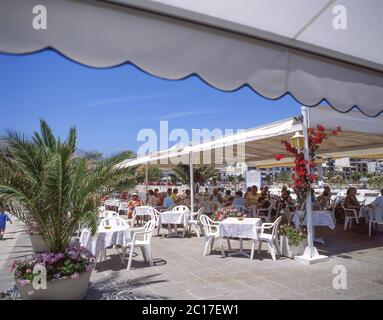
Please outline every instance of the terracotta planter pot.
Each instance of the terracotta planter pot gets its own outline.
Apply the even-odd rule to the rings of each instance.
[[[77,279],[66,278],[49,281],[47,283],[47,289],[34,290],[32,284],[28,284],[23,287],[17,280],[16,283],[17,287],[23,300],[81,300],[85,298],[87,291],[91,274],[91,271],[87,272],[82,272],[79,278]]]
[[[36,234],[29,234],[33,249],[33,251],[36,253],[49,252],[49,248],[40,235]]]
[[[303,254],[308,244],[307,238],[303,239],[301,243],[297,246],[291,246],[288,242],[288,238],[284,236],[280,236],[280,244],[281,250],[282,255],[293,259],[295,257],[293,256],[301,255]]]

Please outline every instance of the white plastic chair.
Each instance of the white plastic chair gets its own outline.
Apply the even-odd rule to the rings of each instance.
[[[127,222],[123,219],[119,217],[108,217],[101,220],[100,225],[101,226],[103,227],[108,226],[121,226],[128,227],[128,226]]]
[[[118,212],[122,212],[121,211],[126,213],[127,215],[128,209],[128,202],[120,202],[119,209],[118,207]]]
[[[272,210],[274,206],[274,204],[272,203],[269,204],[271,205],[267,208],[263,208],[257,209],[257,217],[263,219],[267,222],[271,222],[272,217],[271,216]]]
[[[184,212],[190,211],[190,210],[187,206],[183,205],[177,205],[179,206],[175,206],[174,209],[173,207],[171,211]]]
[[[129,221],[132,227],[134,227],[138,219],[139,220],[142,222],[145,220],[145,217],[150,217],[150,220],[154,219],[154,215],[155,215],[154,211],[155,209],[153,207],[149,206],[139,206],[134,208],[133,214],[131,219],[129,219]]]
[[[130,248],[129,259],[127,266],[127,270],[131,269],[133,255],[135,248],[140,248],[145,261],[149,260],[152,267],[153,265],[153,261],[151,249],[151,240],[153,231],[155,227],[155,220],[149,220],[144,226],[140,228],[135,228],[131,230],[133,235],[132,236],[132,240],[127,243],[123,250],[123,255],[122,259],[125,260],[126,255],[126,251],[128,247]],[[143,236],[142,241],[137,238]]]
[[[344,201],[343,203],[342,201],[341,206],[344,211],[345,218],[344,229],[345,230],[347,230],[347,228],[352,226],[352,222],[355,218],[356,223],[359,224],[359,220],[358,216],[359,214],[356,209],[352,209],[346,208],[344,206]]]
[[[204,210],[204,208],[200,208],[197,212],[192,212],[190,215],[190,219],[188,220],[189,232],[190,233],[192,227],[196,233],[198,238],[200,237],[200,229],[199,222],[201,214],[203,214]]]
[[[281,251],[280,249],[278,237],[278,233],[279,225],[282,219],[282,217],[281,216],[276,219],[274,223],[263,223],[261,227],[256,229],[260,229],[261,231],[258,235],[258,239],[253,239],[251,251],[251,255],[250,259],[253,260],[254,256],[255,246],[256,242],[259,242],[258,250],[258,254],[260,254],[261,249],[262,245],[262,242],[266,242],[268,246],[270,253],[274,262],[276,259],[275,247],[277,250],[278,255],[281,255]],[[265,230],[271,230],[271,233],[265,233]]]
[[[370,215],[369,222],[369,237],[371,237],[372,229],[375,229],[379,224],[382,225],[383,225],[383,213],[376,213],[375,211],[375,214],[371,216]],[[373,210],[383,210],[381,209],[370,209]]]
[[[205,245],[203,255],[206,256],[213,249],[214,241],[219,238],[218,230],[219,222],[214,222],[207,216],[203,214],[200,217],[200,221],[203,227],[205,236]],[[227,238],[227,241],[229,250],[231,250],[231,246],[229,238]],[[224,251],[223,254],[224,256]]]
[[[199,204],[200,208],[204,208],[204,212],[207,213],[212,213],[214,212],[213,203],[209,200],[202,200]]]

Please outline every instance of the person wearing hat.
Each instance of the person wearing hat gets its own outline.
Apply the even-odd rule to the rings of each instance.
[[[132,216],[133,212],[135,208],[135,207],[142,206],[143,204],[142,200],[138,197],[138,193],[134,192],[131,199],[128,203],[127,205],[128,207],[128,218],[130,219]]]

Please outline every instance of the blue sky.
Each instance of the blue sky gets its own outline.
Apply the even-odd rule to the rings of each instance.
[[[194,128],[246,129],[299,114],[300,105],[288,95],[274,102],[263,98],[246,88],[230,93],[224,92],[214,89],[195,77],[180,81],[168,81],[153,77],[128,64],[110,69],[92,69],[70,61],[53,51],[44,51],[30,55],[18,56],[0,54],[0,133],[3,134],[5,129],[15,129],[29,134],[38,128],[39,117],[46,119],[56,134],[64,137],[70,126],[76,126],[78,130],[78,147],[87,151],[98,150],[107,155],[124,150],[136,151],[142,143],[137,141],[137,133],[144,128],[159,130],[160,120],[169,120],[169,130],[176,128],[184,128],[190,132]]]

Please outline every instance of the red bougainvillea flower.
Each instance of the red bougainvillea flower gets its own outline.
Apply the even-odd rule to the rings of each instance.
[[[294,160],[292,179],[292,184],[288,186],[293,188],[300,202],[303,203],[305,198],[311,193],[311,184],[319,179],[318,178],[314,171],[317,164],[315,161],[315,152],[319,149],[321,144],[331,135],[337,135],[342,129],[338,126],[334,131],[327,131],[323,125],[318,124],[316,128],[308,128],[309,153],[310,157],[309,161],[305,160],[304,155],[295,148],[286,140],[282,140],[281,142],[285,147],[286,151],[291,154]],[[274,159],[280,160],[285,156],[278,154]]]
[[[277,154],[276,156],[275,154],[275,158],[278,162],[279,161],[285,157],[285,156],[281,154]]]
[[[323,131],[321,132],[326,131],[326,128],[322,125],[318,124],[317,127],[318,131]]]

